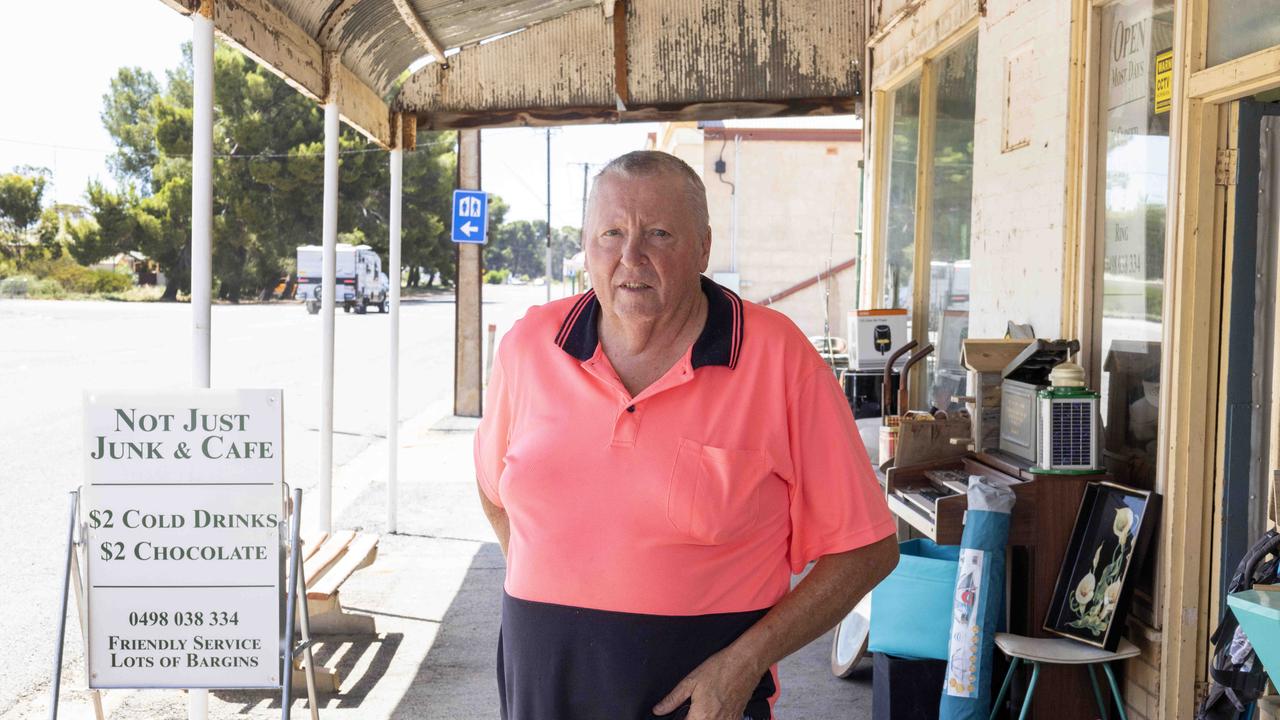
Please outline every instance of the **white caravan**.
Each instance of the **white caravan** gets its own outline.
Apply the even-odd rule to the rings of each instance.
[[[336,248],[335,303],[341,305],[347,313],[354,309],[357,314],[364,314],[371,305],[383,313],[387,312],[389,285],[388,276],[382,272],[380,257],[369,245],[338,244]],[[310,245],[297,247],[297,297],[303,300],[309,313],[314,314],[320,310],[323,260],[323,246]]]

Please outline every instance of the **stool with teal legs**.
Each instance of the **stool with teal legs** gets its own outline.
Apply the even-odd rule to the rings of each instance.
[[[1023,720],[1027,718],[1041,670],[1041,665],[1084,665],[1089,673],[1095,698],[1102,720],[1109,720],[1109,703],[1104,700],[1095,669],[1095,665],[1101,665],[1109,686],[1111,697],[1117,709],[1120,720],[1128,720],[1121,692],[1110,663],[1140,655],[1139,649],[1123,637],[1116,651],[1111,652],[1068,639],[1034,638],[999,632],[994,642],[1012,661],[992,708],[991,720],[995,719],[1007,694],[1012,679],[1021,661],[1029,662],[1032,666],[1032,674],[1018,718]]]

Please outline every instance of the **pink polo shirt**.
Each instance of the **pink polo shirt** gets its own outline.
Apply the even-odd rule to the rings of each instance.
[[[504,590],[513,598],[580,608],[668,616],[687,616],[766,609],[788,592],[790,577],[818,557],[869,545],[896,531],[858,435],[847,402],[833,375],[797,327],[781,313],[753,304],[703,277],[709,308],[702,335],[663,377],[632,398],[599,346],[597,324],[600,307],[593,291],[531,309],[503,338],[490,379],[484,417],[475,438],[475,460],[480,486],[492,502],[506,509],[511,530]]]

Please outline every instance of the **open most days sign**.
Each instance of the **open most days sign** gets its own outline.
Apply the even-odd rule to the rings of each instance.
[[[279,390],[204,390],[175,393],[87,393],[85,401],[85,488],[82,515],[87,557],[89,687],[100,688],[234,688],[279,686],[281,666],[283,551],[287,521],[283,498],[282,398]]]

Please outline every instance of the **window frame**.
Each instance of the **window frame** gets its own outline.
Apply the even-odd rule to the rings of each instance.
[[[913,243],[912,294],[910,306],[911,335],[921,346],[927,343],[932,226],[930,214],[933,197],[933,150],[937,104],[936,66],[940,59],[961,44],[978,36],[979,17],[974,17],[913,61],[894,72],[873,90],[873,121],[882,129],[873,148],[873,201],[870,205],[871,251],[870,276],[865,284],[870,291],[862,298],[866,307],[879,307],[883,304],[887,257],[887,226],[889,194],[889,162],[892,142],[891,113],[894,92],[918,77],[920,85],[914,234]],[[911,383],[909,403],[918,405],[929,390],[919,381]],[[922,364],[917,372],[925,372]]]

